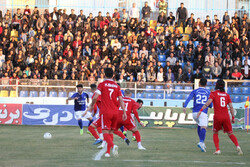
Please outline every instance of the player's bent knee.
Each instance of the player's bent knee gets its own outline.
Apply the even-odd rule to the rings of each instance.
[[[137,131],[138,129],[136,127],[130,131],[134,132],[133,133]]]

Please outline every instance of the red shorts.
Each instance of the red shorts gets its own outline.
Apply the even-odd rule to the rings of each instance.
[[[97,128],[101,127],[101,118],[99,117],[94,121],[91,123]]]
[[[105,113],[100,116],[101,118],[102,131],[103,130],[116,130],[117,125],[118,115],[117,113]]]
[[[231,121],[229,117],[224,117],[226,118],[214,118],[213,129],[213,131],[217,132],[223,129],[224,133],[231,133],[233,132],[232,127]]]
[[[131,131],[132,129],[136,128],[136,125],[134,119],[131,117],[129,117],[124,121],[121,119],[120,118],[117,124],[117,129],[118,129],[122,126],[123,126],[129,130]]]

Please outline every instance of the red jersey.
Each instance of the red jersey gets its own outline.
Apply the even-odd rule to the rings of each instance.
[[[218,90],[215,91],[210,93],[209,99],[212,99],[213,100],[214,112],[214,117],[222,117],[229,116],[228,111],[227,105],[230,103],[232,103],[230,96],[225,92],[222,92]]]
[[[94,114],[98,113],[97,112],[97,106],[99,109],[99,114],[101,114],[101,108],[100,110],[101,104],[101,96],[98,96],[97,100],[94,106]],[[92,101],[94,96],[95,96],[95,92],[92,97]]]
[[[120,88],[120,86],[113,81],[114,80],[108,79],[98,85],[98,87],[96,91],[97,94],[101,95],[101,109],[102,113],[117,113],[118,111],[119,104],[118,97],[121,96],[122,96]]]
[[[124,104],[127,116],[128,121],[131,117],[132,112],[133,113],[140,124],[140,121],[137,110],[139,108],[139,104],[132,99],[128,97],[123,97]],[[121,119],[122,119],[123,111],[121,107],[119,109],[119,114],[118,118]]]

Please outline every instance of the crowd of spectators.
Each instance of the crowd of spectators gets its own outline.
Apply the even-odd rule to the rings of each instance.
[[[160,0],[161,7],[157,21],[157,28],[150,26],[150,17],[151,9],[146,2],[144,7],[141,10],[137,8],[135,2],[129,11],[123,9],[121,13],[116,8],[112,14],[107,12],[104,16],[100,11],[96,17],[90,12],[87,17],[82,9],[77,16],[73,8],[70,15],[68,15],[66,9],[62,10],[55,7],[51,14],[46,10],[42,13],[36,6],[32,11],[27,4],[25,9],[18,9],[12,15],[8,9],[4,15],[0,11],[0,78],[24,79],[29,78],[34,79],[87,80],[91,82],[102,81],[104,77],[104,68],[111,67],[115,71],[115,75],[114,79],[120,82],[130,81],[145,82],[192,83],[194,79],[203,77],[210,78],[237,79],[249,79],[250,61],[249,56],[250,52],[248,34],[249,30],[247,13],[240,19],[236,12],[231,19],[226,11],[221,21],[215,14],[212,21],[208,15],[203,23],[198,17],[195,21],[193,12],[188,18],[188,12],[183,3],[177,10],[175,17],[171,11],[167,17],[164,0]],[[186,28],[191,28],[190,37],[187,43],[182,42],[182,35],[177,27],[182,25],[184,33]],[[158,61],[158,55],[166,55],[166,65],[162,67],[162,62]],[[156,31],[158,26],[164,28]],[[169,27],[174,27],[172,32]]]

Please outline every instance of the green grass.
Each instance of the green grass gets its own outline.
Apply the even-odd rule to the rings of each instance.
[[[222,155],[216,156],[212,154],[215,150],[212,140],[212,131],[208,130],[206,141],[207,149],[206,153],[201,152],[196,145],[198,141],[195,129],[140,129],[142,137],[142,145],[148,149],[144,151],[137,150],[137,146],[136,142],[132,141],[129,147],[119,138],[115,136],[115,142],[119,147],[119,158],[112,157],[108,159],[103,157],[101,161],[92,161],[93,155],[99,151],[92,144],[94,141],[93,137],[86,134],[79,136],[79,127],[41,126],[5,126],[1,125],[0,130],[0,167],[31,167],[36,166],[45,167],[49,166],[54,167],[63,166],[67,167],[70,166],[93,167],[98,166],[123,167],[137,167],[141,166],[145,167],[164,166],[184,167],[216,166],[216,167],[223,166],[235,167],[236,166],[250,166],[250,135],[243,131],[239,130],[235,132],[245,156],[238,156],[234,146],[226,134],[219,133]],[[51,140],[42,139],[45,132],[50,132],[53,137]],[[129,131],[129,137],[131,140],[131,134]],[[243,163],[241,164],[234,164],[236,163]]]

